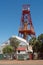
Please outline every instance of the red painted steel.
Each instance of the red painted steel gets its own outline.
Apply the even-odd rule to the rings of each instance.
[[[19,30],[19,34],[21,34],[21,36],[25,39],[29,38],[28,37],[28,35],[33,36],[35,37],[35,33],[34,28],[32,22],[30,11],[30,5],[23,5],[22,13],[21,22],[20,21],[21,24]]]

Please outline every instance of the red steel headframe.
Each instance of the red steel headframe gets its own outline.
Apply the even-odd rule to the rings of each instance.
[[[36,37],[35,36],[34,27],[33,26],[31,17],[30,10],[30,5],[23,5],[22,11],[21,24],[19,30],[19,34],[21,34],[21,36],[25,39],[29,38],[28,37],[28,35]]]

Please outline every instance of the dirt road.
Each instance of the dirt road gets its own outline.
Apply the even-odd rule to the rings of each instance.
[[[0,65],[43,65],[43,60],[27,60],[23,61],[17,60],[0,60]]]

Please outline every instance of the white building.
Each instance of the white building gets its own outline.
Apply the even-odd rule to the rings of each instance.
[[[3,54],[3,51],[2,51],[5,46],[10,45],[10,41],[9,40],[0,45],[0,54]]]

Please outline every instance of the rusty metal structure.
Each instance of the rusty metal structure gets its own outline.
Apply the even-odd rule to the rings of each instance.
[[[35,37],[34,27],[33,26],[31,17],[30,10],[30,5],[23,5],[22,11],[22,15],[20,25],[19,32],[19,36],[20,36],[25,39],[28,40],[28,36]]]

